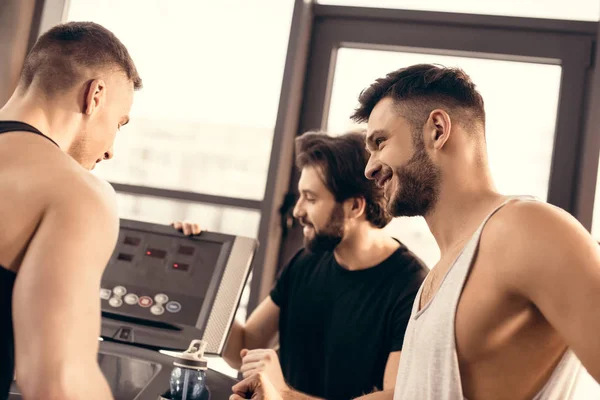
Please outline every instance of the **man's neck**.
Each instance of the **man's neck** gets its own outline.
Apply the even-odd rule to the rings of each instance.
[[[457,246],[463,245],[466,240],[471,237],[473,233],[492,209],[507,198],[497,192],[491,180],[488,176],[471,177],[459,182],[453,176],[442,184],[439,197],[433,210],[426,215],[425,219],[440,249],[442,256],[447,252],[451,252]]]
[[[335,248],[334,253],[337,262],[343,267],[349,270],[357,270],[370,268],[379,264],[390,256],[399,246],[397,242],[382,230],[372,226],[367,222],[363,222],[352,231],[348,233],[342,242]]]
[[[70,148],[73,138],[68,129],[71,124],[69,112],[54,104],[53,107],[46,106],[45,101],[34,94],[29,93],[17,94],[13,95],[3,108],[0,109],[0,120],[10,120],[23,122],[33,126],[58,144],[61,149],[66,150]]]

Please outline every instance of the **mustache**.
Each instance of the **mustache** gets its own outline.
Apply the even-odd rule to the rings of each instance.
[[[299,223],[303,226],[306,226],[313,227],[313,224],[304,217],[300,217],[302,218],[298,218]]]

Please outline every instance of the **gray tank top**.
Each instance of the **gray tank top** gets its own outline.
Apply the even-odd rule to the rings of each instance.
[[[491,216],[511,200],[520,200],[535,201],[534,197],[520,196],[510,198],[486,217],[446,274],[437,292],[432,299],[419,311],[420,301],[423,285],[419,290],[413,305],[410,321],[407,328],[394,392],[394,400],[464,400],[457,354],[455,343],[455,316],[459,300],[470,268],[473,263],[483,228]],[[567,350],[548,381],[533,400],[579,400],[600,399],[600,387],[589,374],[572,351]]]

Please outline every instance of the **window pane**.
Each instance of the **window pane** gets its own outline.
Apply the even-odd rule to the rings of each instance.
[[[443,0],[405,0],[401,1],[395,0],[317,0],[319,4],[397,9],[432,11],[474,14],[495,15],[522,17],[542,18],[589,21],[598,21],[600,17],[600,2],[596,0],[578,0],[567,2],[559,0],[504,0],[500,1],[460,0],[451,1]]]
[[[561,76],[561,66],[554,65],[413,53],[342,48],[338,51],[329,114],[328,131],[340,133],[357,127],[347,119],[357,104],[358,93],[375,79],[404,66],[421,63],[433,63],[464,68],[476,84],[485,101],[486,107],[486,134],[491,172],[499,191],[508,194],[531,194],[545,201],[547,196],[553,146]],[[439,256],[436,245],[424,221],[410,220],[395,221],[388,228],[424,259],[436,261]]]
[[[189,221],[199,223],[202,229],[210,231],[254,238],[257,237],[260,218],[260,212],[256,210],[239,209],[208,205],[176,200],[118,193],[117,198],[119,210],[119,216],[123,218],[161,224],[168,224],[174,221]]]
[[[294,0],[222,0],[218,1],[200,0],[108,0],[93,2],[85,0],[70,0],[67,20],[86,20],[98,22],[114,32],[126,45],[135,61],[144,82],[144,88],[136,94],[131,123],[118,134],[115,159],[98,165],[97,175],[114,182],[192,191],[241,198],[262,199],[265,186],[273,132],[277,111]]]

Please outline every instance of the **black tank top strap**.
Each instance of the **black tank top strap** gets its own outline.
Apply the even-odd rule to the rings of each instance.
[[[26,123],[18,121],[0,121],[0,134],[11,132],[21,131],[30,132],[41,136],[47,139],[53,143],[58,147],[60,146],[53,140],[49,137],[45,135],[40,131],[34,127]]]

